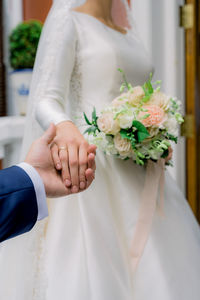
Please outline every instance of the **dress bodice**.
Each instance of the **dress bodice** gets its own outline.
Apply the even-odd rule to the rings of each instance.
[[[42,127],[47,128],[50,122],[58,123],[68,118],[72,120],[78,125],[83,112],[90,113],[95,105],[98,113],[106,105],[119,95],[119,91],[122,81],[122,75],[118,70],[118,68],[122,69],[125,73],[128,81],[134,86],[144,83],[152,70],[152,65],[150,60],[139,37],[135,32],[127,30],[126,35],[109,27],[94,17],[81,12],[71,11],[68,22],[63,30],[62,44],[56,57],[55,66],[51,67],[53,70],[42,98],[37,106],[36,117]]]
[[[115,97],[119,95],[119,91],[122,81],[122,76],[118,69],[121,68],[125,73],[128,81],[134,85],[143,84],[152,70],[152,65],[140,39],[133,32],[129,31],[125,34],[110,28],[94,17],[83,13],[73,11],[72,16],[76,29],[77,34],[76,47],[76,55],[71,80],[70,93],[73,99],[74,106],[82,109],[87,109],[94,106],[99,110],[101,110],[103,106],[112,101]]]

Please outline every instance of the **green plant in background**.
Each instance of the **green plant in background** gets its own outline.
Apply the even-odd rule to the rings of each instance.
[[[42,29],[42,23],[38,21],[34,20],[29,20],[31,21],[24,22],[19,24],[12,32],[9,38],[10,44],[10,63],[12,68],[15,69],[20,69],[33,68],[36,55],[36,53]]]

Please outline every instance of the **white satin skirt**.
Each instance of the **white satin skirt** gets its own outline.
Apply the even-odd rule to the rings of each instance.
[[[131,161],[123,161],[98,153],[96,179],[93,185],[86,191],[80,194],[58,199],[49,199],[49,218],[37,224],[33,230],[25,235],[3,243],[0,249],[0,300],[148,300],[200,300],[200,229],[186,201],[167,171],[165,176],[164,217],[155,212],[151,232],[142,257],[135,273],[131,269],[130,247],[135,226],[137,221],[141,195],[144,186],[145,170]]]

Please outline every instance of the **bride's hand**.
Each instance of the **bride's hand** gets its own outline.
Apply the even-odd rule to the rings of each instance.
[[[54,140],[54,145],[52,148],[52,154],[53,160],[57,170],[61,170],[62,176],[63,181],[68,188],[71,187],[73,193],[78,193],[79,189],[84,190],[87,186],[85,173],[88,167],[88,154],[91,152],[95,153],[95,148],[91,150],[91,148],[83,136],[78,129],[71,121],[65,121],[60,123],[56,126],[57,130],[56,136]]]
[[[172,147],[169,147],[168,152],[169,152],[167,157],[165,158],[165,162],[166,164],[172,159],[173,151]]]

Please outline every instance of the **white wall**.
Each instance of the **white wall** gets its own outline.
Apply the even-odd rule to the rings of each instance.
[[[12,30],[17,24],[21,22],[23,18],[22,7],[22,0],[3,0],[3,6],[4,26],[4,43],[5,63],[7,71],[7,109],[8,115],[14,115],[16,110],[15,105],[16,104],[12,102],[11,92],[11,88],[8,74],[11,71],[9,67],[9,47],[8,42],[9,36]]]
[[[19,155],[21,147],[23,133],[24,123],[24,119],[21,117],[14,117],[10,118],[4,117],[6,118],[0,118],[0,129],[1,134],[0,139],[0,159],[4,159],[3,162],[3,166],[7,167],[16,163],[19,161]],[[6,71],[7,101],[7,107],[8,115],[14,115],[16,110],[14,101],[12,101],[11,92],[11,86],[8,75],[11,70],[9,64],[9,52],[8,41],[11,31],[16,25],[22,21],[22,0],[3,0],[3,11],[4,33],[4,58],[6,67]]]
[[[165,92],[173,96],[177,96],[182,101],[184,110],[185,99],[184,97],[185,93],[184,72],[184,30],[179,27],[179,6],[183,4],[184,0],[133,0],[132,8],[138,30],[143,41],[152,58],[155,69],[154,79],[161,79],[163,83],[162,87]],[[178,145],[174,147],[174,168],[169,168],[170,172],[181,188],[184,193],[185,191],[185,142],[183,138],[180,138]]]

